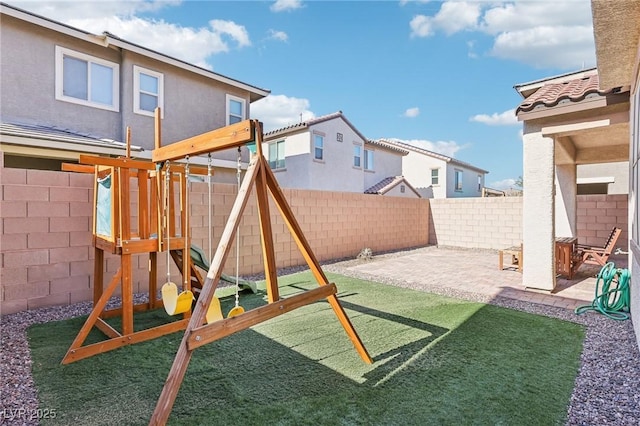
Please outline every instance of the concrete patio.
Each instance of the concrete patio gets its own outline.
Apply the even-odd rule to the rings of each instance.
[[[359,275],[365,274],[373,278],[388,279],[409,283],[422,288],[447,288],[462,292],[469,292],[494,297],[498,296],[530,302],[556,306],[572,310],[579,306],[591,303],[595,296],[596,276],[600,270],[599,266],[584,265],[579,269],[572,280],[558,278],[556,288],[552,293],[530,289],[525,289],[522,284],[522,275],[514,268],[498,270],[498,251],[448,248],[430,246],[412,250],[375,256],[370,261],[360,260],[339,263],[341,269]],[[616,267],[627,268],[627,255],[613,255],[608,259],[615,263]]]

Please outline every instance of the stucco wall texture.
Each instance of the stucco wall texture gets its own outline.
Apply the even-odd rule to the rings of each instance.
[[[2,195],[0,207],[0,311],[2,315],[45,306],[63,305],[92,299],[94,249],[91,244],[92,208],[93,200],[92,175],[63,172],[16,169],[0,167],[0,188]],[[375,252],[427,245],[429,237],[429,200],[333,192],[283,189],[284,193],[311,246],[319,260],[356,256],[362,248],[369,247]],[[251,197],[240,225],[240,274],[250,274],[264,271],[261,249],[256,201]],[[192,237],[194,243],[208,251],[208,199],[207,184],[194,182],[190,192]],[[271,202],[271,212],[277,268],[305,264],[277,209]],[[217,246],[235,198],[236,185],[213,184],[213,248]],[[133,283],[135,292],[145,292],[148,287],[148,255],[139,255],[134,261]],[[119,257],[106,254],[105,282],[109,281],[119,266]],[[235,244],[225,266],[224,273],[235,274]],[[165,254],[160,254],[158,276],[161,284],[166,279]],[[174,266],[171,281],[179,282],[180,276]],[[137,190],[134,186],[130,199],[136,200]]]

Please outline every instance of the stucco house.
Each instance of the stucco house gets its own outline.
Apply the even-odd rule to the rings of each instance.
[[[420,197],[402,176],[402,157],[408,154],[407,150],[380,141],[368,140],[346,117],[342,112],[338,112],[318,117],[265,133],[263,150],[280,185],[285,188],[308,189],[345,192],[371,193],[407,197]],[[391,190],[398,185],[398,191]]]
[[[162,144],[168,144],[248,118],[251,103],[268,95],[269,91],[216,73],[124,40],[110,33],[93,34],[6,4],[1,4],[0,49],[0,84],[2,88],[0,142],[5,167],[33,167],[59,169],[60,162],[77,160],[80,153],[122,155],[128,126],[132,129],[133,156],[149,159],[154,144],[154,110],[158,105],[162,110]],[[230,150],[215,155],[213,165],[219,181],[234,181],[237,151]]]
[[[480,197],[485,184],[485,176],[489,172],[473,165],[454,158],[392,139],[382,139],[378,141],[400,148],[409,152],[402,159],[402,174],[412,183],[423,198],[447,198],[470,197]]]

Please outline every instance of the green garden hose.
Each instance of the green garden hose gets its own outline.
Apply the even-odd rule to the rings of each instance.
[[[630,277],[630,273],[628,269],[615,268],[614,262],[609,262],[598,273],[595,292],[595,297],[591,304],[578,307],[574,310],[576,314],[581,314],[587,311],[593,310],[601,313],[609,318],[616,320],[625,320],[629,318],[630,298],[630,289],[629,285]]]

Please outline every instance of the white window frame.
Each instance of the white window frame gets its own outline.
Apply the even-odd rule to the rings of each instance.
[[[158,93],[147,93],[157,97],[158,99],[157,106],[161,108],[161,118],[164,118],[164,75],[161,73],[140,67],[141,66],[134,65],[133,69],[134,79],[133,102],[133,112],[137,114],[154,117],[156,112],[144,110],[140,108],[140,95],[141,91],[140,86],[140,74],[145,74],[158,79]]]
[[[439,170],[441,169],[437,168],[432,168],[431,170],[430,168],[431,177],[430,175],[431,182],[431,186],[438,186],[440,185],[439,180],[440,175]],[[436,183],[434,183],[434,177],[433,172],[436,171],[436,177],[435,175]]]
[[[354,142],[353,146],[354,150],[353,151],[353,161],[352,165],[353,167],[358,169],[362,169],[362,163],[363,165],[362,156],[362,145]],[[356,166],[356,157],[358,159],[358,163]],[[356,155],[356,149],[358,149],[358,155]]]
[[[286,150],[285,139],[279,140],[268,144],[268,149],[267,154],[269,165],[272,170],[282,170],[286,169]],[[271,166],[272,160],[271,155],[271,146],[276,145],[276,157],[274,161],[276,166]],[[278,157],[279,147],[281,144],[283,147],[283,152],[284,156],[281,159]],[[278,168],[277,164],[280,159],[282,162],[282,166]]]
[[[231,101],[235,101],[241,103],[242,114],[239,116],[240,120],[238,121],[242,121],[246,120],[246,100],[242,98],[233,95],[227,94],[226,97],[226,125],[230,125],[232,123],[230,122],[231,112],[230,105]]]
[[[477,191],[480,192],[482,191],[482,175],[478,174],[477,177],[478,177],[477,184],[478,182]]]
[[[55,99],[61,101],[97,108],[105,110],[119,112],[119,64],[59,46],[55,46]],[[80,60],[85,61],[89,64],[93,63],[113,69],[112,70],[112,104],[110,105],[91,101],[90,87],[91,75],[91,66],[88,67],[87,84],[87,100],[64,95],[64,56],[72,57]]]
[[[365,147],[364,152],[364,158],[363,167],[365,171],[374,171],[375,160],[374,159],[374,150],[366,149]],[[369,154],[371,155],[371,159],[369,159]]]
[[[454,190],[457,192],[462,192],[463,190],[463,170],[459,169],[454,169]]]
[[[318,132],[313,132],[312,135],[312,140],[311,140],[313,160],[317,162],[324,162],[325,160],[324,151],[326,135],[324,133]],[[317,158],[316,155],[316,149],[318,149],[318,147],[316,147],[316,138],[318,137],[322,138],[322,145],[319,149],[321,150],[321,158]]]

